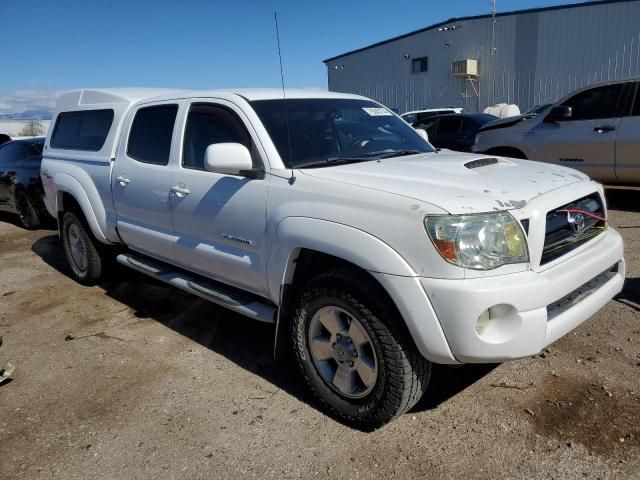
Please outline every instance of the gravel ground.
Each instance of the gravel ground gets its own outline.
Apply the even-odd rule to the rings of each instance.
[[[589,321],[536,357],[500,365],[435,368],[431,390],[413,411],[373,434],[354,430],[325,415],[303,389],[293,366],[271,360],[273,327],[248,320],[130,271],[122,271],[118,281],[87,289],[70,279],[54,230],[28,232],[16,227],[8,215],[0,217],[0,335],[4,335],[0,365],[15,364],[14,380],[0,386],[0,479],[183,478],[453,478],[574,479],[640,478],[640,189],[609,189],[611,223],[625,237],[628,276],[624,292]]]

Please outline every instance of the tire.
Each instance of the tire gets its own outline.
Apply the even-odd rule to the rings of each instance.
[[[21,226],[24,228],[29,230],[37,228],[41,223],[37,212],[25,191],[19,190],[15,195],[15,200],[16,208]]]
[[[431,375],[431,363],[418,352],[395,307],[380,287],[364,274],[349,270],[337,270],[314,277],[301,295],[292,321],[291,336],[295,358],[310,389],[328,411],[350,425],[367,430],[375,429],[400,416],[416,404],[425,392]],[[325,326],[334,323],[330,329]]]
[[[84,221],[83,222],[75,212],[66,212],[63,216],[61,224],[61,238],[65,255],[74,279],[80,283],[87,286],[95,285],[102,277],[105,264],[105,258],[100,252],[100,245],[94,238]]]

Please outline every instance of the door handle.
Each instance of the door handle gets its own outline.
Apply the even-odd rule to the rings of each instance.
[[[116,181],[123,187],[130,183],[130,179],[125,175],[121,175],[117,177],[116,176]]]
[[[170,188],[170,191],[175,194],[178,198],[182,198],[189,194],[190,194],[190,190],[184,187],[178,186],[174,186]]]
[[[605,125],[603,126],[595,127],[594,130],[595,132],[600,133],[604,133],[616,130],[614,126],[606,125]]]

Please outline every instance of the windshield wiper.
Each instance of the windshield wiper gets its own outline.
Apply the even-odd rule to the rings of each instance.
[[[367,157],[332,157],[327,159],[308,161],[310,162],[305,162],[295,165],[294,168],[308,168],[329,166],[342,165],[342,164],[355,163],[370,160],[377,158]]]
[[[399,151],[390,152],[385,154],[381,154],[377,156],[377,158],[382,159],[396,157],[411,155],[417,154],[426,153],[418,150],[397,150]]]
[[[294,168],[309,168],[331,166],[375,160],[410,155],[425,153],[425,152],[417,150],[399,150],[385,153],[384,151],[378,152],[370,152],[363,156],[343,157],[332,157],[325,159],[308,161],[295,165]]]

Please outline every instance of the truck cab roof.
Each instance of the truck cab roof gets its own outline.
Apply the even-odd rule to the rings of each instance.
[[[219,89],[197,90],[157,88],[91,88],[70,91],[63,94],[58,99],[45,144],[45,152],[55,152],[55,156],[62,158],[74,158],[89,161],[108,162],[114,157],[124,121],[129,111],[137,106],[152,102],[200,98],[213,98],[222,99],[237,103],[265,100],[281,100],[283,96],[283,90],[276,88],[244,89]],[[113,111],[112,118],[107,120],[110,126],[104,143],[92,149],[74,149],[55,144],[56,130],[60,115],[72,115],[76,112],[89,111]],[[312,89],[286,89],[284,93],[287,99],[366,99],[360,96]]]
[[[56,105],[56,111],[76,110],[85,107],[95,108],[99,106],[119,105],[126,104],[132,105],[139,102],[156,101],[175,98],[218,97],[232,95],[239,96],[249,101],[283,99],[283,90],[278,88],[216,89],[194,90],[159,88],[110,88],[106,89],[80,89],[67,92],[60,96]],[[284,93],[288,99],[314,98],[350,98],[359,99],[364,97],[355,95],[331,92],[323,90],[307,89],[285,89]]]

